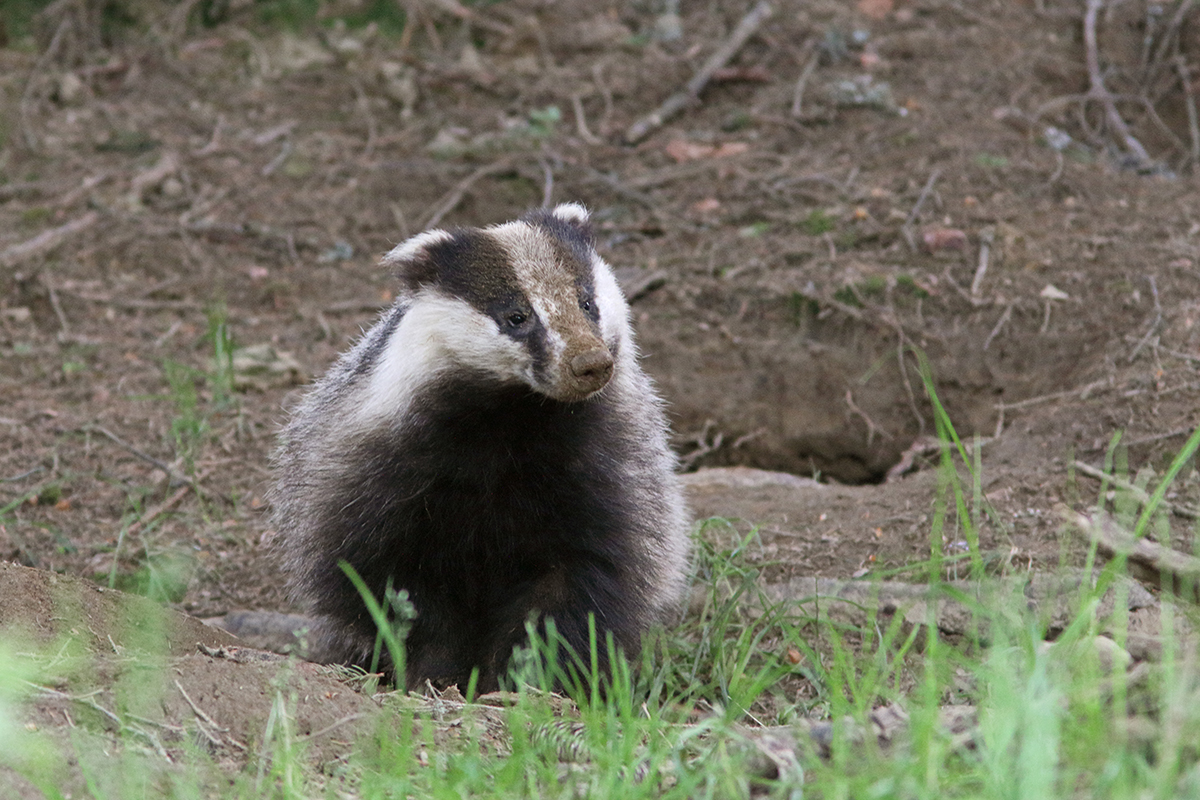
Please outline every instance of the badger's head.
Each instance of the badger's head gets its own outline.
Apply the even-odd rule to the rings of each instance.
[[[608,266],[595,252],[587,211],[578,204],[562,204],[551,210],[532,211],[517,221],[480,229],[431,230],[416,236],[394,248],[383,261],[395,269],[401,285],[400,302],[407,310],[388,347],[422,352],[428,359],[427,365],[439,370],[461,368],[484,373],[502,382],[521,383],[551,398],[566,402],[582,401],[604,388],[611,379],[628,329],[628,307]]]

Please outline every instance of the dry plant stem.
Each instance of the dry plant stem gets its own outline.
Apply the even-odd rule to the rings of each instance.
[[[724,67],[744,45],[765,19],[771,15],[772,9],[767,0],[760,0],[743,18],[729,38],[702,66],[682,90],[668,97],[658,109],[635,122],[626,132],[624,137],[627,144],[637,144],[696,100],[716,71]]]
[[[858,416],[864,421],[868,428],[867,439],[867,448],[872,445],[874,437],[877,432],[885,439],[889,440],[893,438],[888,432],[877,424],[864,412],[854,402],[851,390],[847,389],[845,396],[845,401],[850,413]]]
[[[1043,395],[1016,402],[997,404],[996,408],[1002,407],[1007,410],[1019,409],[1079,394],[1080,399],[1086,399],[1093,390],[1110,385],[1107,379],[1102,379],[1088,384],[1082,387]]]
[[[60,340],[69,336],[70,332],[67,318],[59,300],[58,292],[52,286],[48,288],[49,299],[60,325],[60,330],[59,334]]]
[[[94,188],[98,186],[109,178],[111,174],[107,172],[101,172],[84,179],[77,188],[65,194],[56,200],[55,204],[57,208],[64,209],[73,205]]]
[[[980,245],[978,266],[971,285],[970,292],[973,297],[980,297],[984,278],[988,269],[990,257],[990,249],[994,236],[994,230],[990,227],[984,229],[980,235]]]
[[[133,310],[177,310],[182,311],[201,310],[205,307],[197,301],[183,300],[158,300],[135,298],[126,299],[62,289],[67,293],[86,301],[110,306],[114,308]]]
[[[1175,59],[1175,67],[1179,78],[1185,101],[1185,108],[1187,115],[1191,147],[1190,152],[1190,163],[1194,165],[1200,164],[1200,117],[1191,87],[1190,71],[1181,55]]]
[[[20,481],[46,470],[43,466],[38,466],[24,472],[8,477],[0,477],[0,483],[13,482]],[[15,425],[20,424],[18,420],[3,420],[3,424],[8,424]]]
[[[236,747],[244,752],[248,751],[247,746],[228,735],[228,730],[219,725],[192,700],[179,681],[174,681],[180,693],[191,708],[199,721],[199,728],[206,738],[215,745],[220,746],[225,743],[219,733],[225,733],[228,743]]]
[[[591,132],[587,124],[586,117],[580,96],[576,94],[571,97],[572,106],[576,122],[577,130],[581,138],[590,145],[597,145],[602,143],[601,139]]]
[[[46,74],[49,63],[57,54],[67,30],[71,24],[69,16],[63,18],[58,26],[52,39],[46,50],[39,58],[28,76],[19,105],[21,129],[25,144],[28,149],[35,152],[39,150],[39,143],[33,131],[29,121],[34,83],[37,79]]]
[[[608,136],[611,130],[610,125],[611,118],[614,108],[613,94],[603,77],[604,63],[598,61],[593,67],[592,71],[593,81],[604,102],[604,110],[597,126],[601,137]]]
[[[1123,141],[1125,149],[1143,166],[1151,166],[1152,160],[1142,144],[1135,138],[1116,108],[1114,97],[1105,87],[1099,61],[1099,53],[1096,26],[1099,12],[1106,0],[1088,0],[1084,17],[1084,36],[1086,65],[1090,83],[1090,87],[1087,97],[1100,101],[1105,111],[1105,117],[1112,129]]]
[[[1078,472],[1102,481],[1106,481],[1118,488],[1131,493],[1140,503],[1145,504],[1151,499],[1147,492],[1126,480],[1114,475],[1108,474],[1083,462],[1075,461],[1071,464]],[[1176,506],[1163,499],[1159,504],[1159,508],[1180,517],[1191,519],[1200,519],[1200,512],[1185,506]]]
[[[1151,287],[1155,310],[1155,317],[1151,323],[1147,331],[1137,344],[1128,357],[1128,363],[1133,363],[1139,353],[1158,331],[1163,320],[1163,314],[1156,282],[1155,276],[1152,275],[1148,276]]]
[[[915,252],[917,248],[913,234],[912,227],[940,175],[940,169],[934,169],[927,180],[918,198],[902,226],[902,232],[911,249]]]
[[[1170,431],[1130,440],[1126,441],[1122,439],[1122,444],[1127,447],[1150,444],[1172,438],[1188,435],[1193,432],[1194,427],[1186,427]]]
[[[355,713],[342,718],[314,732],[298,737],[298,741],[304,742],[313,740],[329,733],[346,724],[366,717],[367,715],[359,713]]]
[[[1060,505],[1058,509],[1059,516],[1078,534],[1090,543],[1094,542],[1099,552],[1108,558],[1125,557],[1130,568],[1130,574],[1142,581],[1157,587],[1164,587],[1193,599],[1200,597],[1200,559],[1143,539],[1139,539],[1119,525],[1110,515],[1101,511],[1091,515],[1073,511]]]
[[[1178,36],[1183,23],[1195,0],[1182,0],[1179,4],[1174,15],[1165,32],[1160,37],[1158,47],[1152,59],[1147,63],[1142,85],[1147,87],[1152,85],[1158,76],[1158,72],[1168,61],[1167,55],[1173,47],[1178,51]],[[1187,91],[1185,86],[1185,95]]]
[[[815,39],[810,39],[805,48],[805,52],[810,55],[794,87],[791,109],[792,118],[798,119],[802,118],[802,106],[804,93],[808,82],[819,63],[820,55]]]
[[[174,469],[169,465],[145,452],[121,438],[103,426],[91,425],[83,428],[83,432],[98,432],[120,447],[128,452],[162,470],[175,482],[185,484],[199,494],[206,494],[194,480]]]
[[[175,509],[192,489],[189,484],[181,487],[169,498],[152,509],[130,525],[125,534],[128,538],[139,533],[161,515]]]
[[[85,706],[107,718],[116,728],[117,732],[130,731],[143,737],[148,741],[159,756],[169,762],[174,761],[155,735],[137,725],[126,723],[118,716],[98,703],[93,697],[98,691],[90,692],[85,695],[74,695],[52,689],[27,681],[21,682],[35,689],[38,694],[45,697],[67,701]],[[172,726],[138,717],[129,713],[129,717],[167,729],[172,729]],[[76,726],[64,710],[70,727]]]
[[[985,340],[982,350],[987,351],[993,341],[1010,319],[1016,302],[1010,302]]]
[[[934,437],[919,436],[912,443],[901,455],[900,459],[887,472],[885,482],[891,482],[897,480],[909,472],[913,470],[916,458],[927,454],[939,452],[942,446],[941,442]]]
[[[367,140],[361,158],[365,161],[370,160],[374,152],[378,136],[378,126],[375,117],[370,108],[370,101],[361,82],[356,79],[353,83],[358,110],[363,114],[367,125]]]
[[[0,252],[0,267],[10,268],[22,261],[37,255],[43,254],[55,248],[68,238],[85,230],[99,221],[100,216],[97,212],[91,211],[77,219],[46,231],[24,242],[9,246]]]
[[[482,178],[508,170],[512,168],[512,162],[508,159],[502,159],[477,169],[461,181],[439,201],[427,219],[420,224],[419,229],[423,231],[436,226],[442,219],[456,208],[474,184]]]
[[[450,14],[469,23],[485,30],[505,36],[512,36],[513,28],[506,24],[486,17],[474,10],[463,5],[455,0],[429,0],[430,5],[438,7]]]

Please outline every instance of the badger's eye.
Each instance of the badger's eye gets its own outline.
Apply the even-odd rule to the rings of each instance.
[[[582,310],[590,312],[593,305],[591,299],[585,299],[581,301],[580,306]]]
[[[527,317],[523,312],[517,311],[508,315],[507,321],[511,327],[518,327],[526,321]]]

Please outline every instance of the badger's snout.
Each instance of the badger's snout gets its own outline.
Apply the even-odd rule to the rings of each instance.
[[[599,346],[575,355],[570,359],[569,364],[572,382],[582,394],[589,395],[602,388],[607,384],[613,373],[614,364],[612,355],[606,348]]]

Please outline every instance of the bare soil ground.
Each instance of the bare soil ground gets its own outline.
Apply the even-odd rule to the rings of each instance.
[[[547,201],[582,201],[594,211],[601,254],[617,268],[631,296],[646,367],[670,402],[677,447],[688,469],[740,465],[819,478],[821,487],[696,480],[694,510],[763,524],[760,556],[769,581],[874,574],[928,558],[936,478],[922,449],[935,426],[912,346],[927,354],[939,395],[962,437],[980,436],[983,492],[999,514],[982,525],[982,547],[1002,566],[1035,570],[1074,560],[1077,549],[1049,512],[1056,502],[1094,502],[1099,485],[1070,467],[1077,460],[1098,467],[1116,431],[1130,472],[1161,469],[1197,423],[1200,388],[1200,225],[1194,95],[1200,19],[1164,16],[1140,1],[1101,11],[1093,48],[1077,1],[782,2],[684,112],[633,145],[624,131],[682,86],[733,31],[751,4],[683,2],[679,31],[649,3],[511,0],[458,19],[430,3],[403,35],[372,27],[265,25],[252,3],[129,4],[129,18],[99,28],[84,4],[60,4],[37,20],[38,38],[0,49],[4,144],[0,152],[0,560],[163,594],[182,612],[209,618],[237,609],[291,610],[271,554],[266,495],[274,433],[306,380],[322,372],[392,296],[379,255],[428,224],[491,224]],[[1106,112],[1088,72],[1089,54],[1097,56],[1128,137]],[[0,574],[0,609],[31,590],[12,568]],[[1200,479],[1188,468],[1173,502],[1195,502]],[[1174,545],[1191,550],[1191,530],[1180,520]],[[330,19],[357,5],[327,2]],[[912,465],[885,481],[906,452]],[[950,529],[945,552],[962,547]]]

